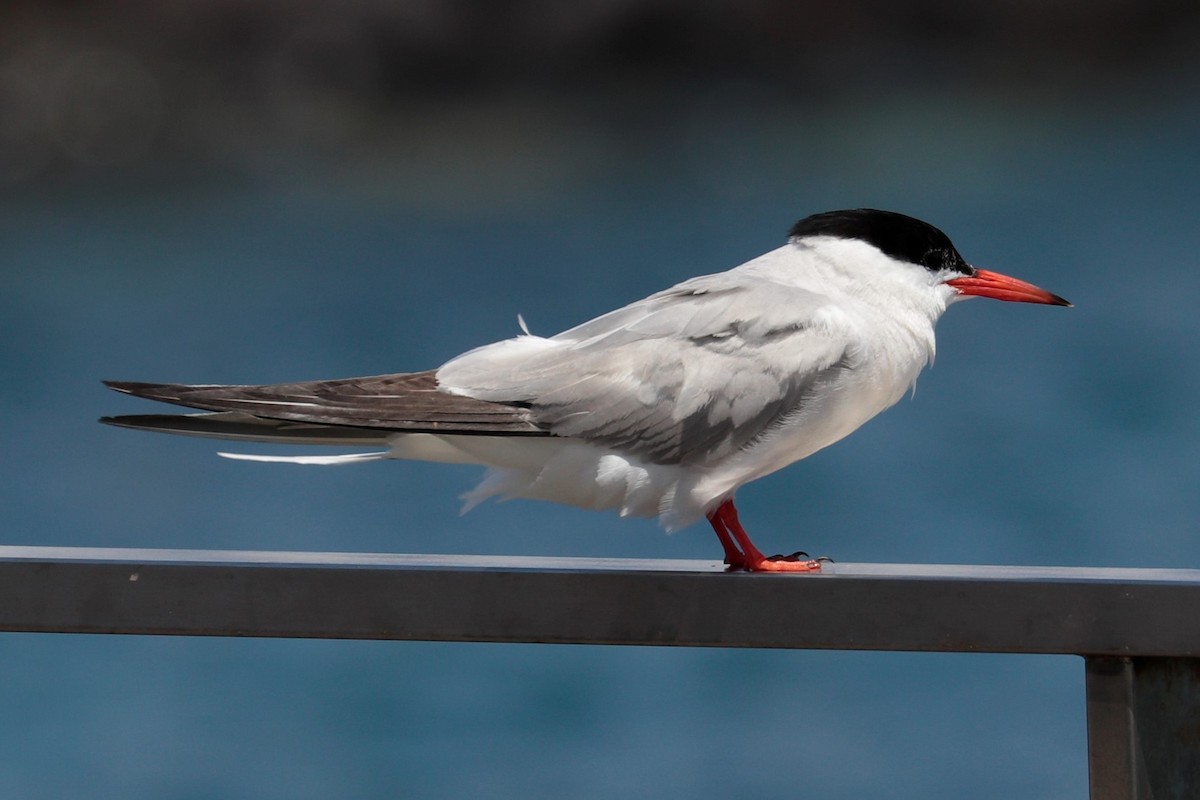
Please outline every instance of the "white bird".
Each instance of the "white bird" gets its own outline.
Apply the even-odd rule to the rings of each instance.
[[[949,304],[970,296],[1064,306],[1070,303],[1029,283],[968,265],[942,231],[922,221],[893,212],[859,209],[816,214],[794,224],[787,244],[726,272],[694,278],[548,338],[527,334],[479,347],[429,371],[337,380],[255,386],[105,383],[116,391],[213,412],[204,414],[105,417],[113,425],[227,439],[282,443],[383,446],[374,452],[327,456],[226,456],[252,460],[329,465],[385,458],[479,464],[488,469],[481,483],[464,497],[468,508],[491,496],[532,498],[638,516],[657,516],[666,529],[677,529],[707,516],[722,545],[729,568],[753,571],[817,571],[820,563],[801,556],[763,556],[738,521],[733,497],[740,486],[796,462],[844,437],[903,397],[935,354],[934,325]]]

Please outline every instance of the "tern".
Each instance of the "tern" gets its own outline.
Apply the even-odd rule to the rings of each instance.
[[[739,523],[733,497],[741,486],[798,461],[841,439],[904,397],[935,353],[934,325],[949,305],[971,296],[1069,307],[1067,300],[1023,281],[968,264],[940,229],[910,216],[869,208],[818,213],[796,222],[785,245],[725,272],[696,277],[548,338],[525,333],[468,351],[434,370],[344,379],[265,385],[193,385],[105,381],[115,391],[206,411],[202,414],[109,416],[100,421],[118,426],[233,440],[297,444],[375,446],[370,453],[296,456],[222,455],[238,459],[314,464],[340,464],[387,458],[484,465],[483,482],[464,496],[467,510],[486,498],[529,498],[658,519],[670,531],[707,517],[720,541],[730,571],[819,572],[820,561],[803,555],[764,556]]]

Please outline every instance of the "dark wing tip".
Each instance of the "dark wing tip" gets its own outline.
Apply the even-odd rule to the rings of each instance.
[[[121,393],[152,400],[181,404],[181,397],[190,390],[209,388],[213,387],[166,383],[159,383],[128,381],[119,381],[103,380],[103,384],[113,390]]]
[[[105,415],[101,417],[97,420],[99,423],[116,427],[130,429],[144,429],[145,425],[137,424],[144,417],[136,415],[112,416]]]
[[[128,381],[103,380],[102,382],[105,386],[118,392],[139,396],[145,396],[150,393],[168,386],[168,384]]]
[[[116,416],[106,415],[97,419],[98,423],[125,428],[135,428],[140,427],[135,423],[140,417],[136,415],[128,415]]]

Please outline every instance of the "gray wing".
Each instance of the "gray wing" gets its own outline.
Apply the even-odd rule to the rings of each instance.
[[[527,409],[518,404],[495,403],[455,395],[440,390],[434,371],[323,381],[252,386],[163,384],[105,381],[112,389],[140,397],[222,413],[176,417],[157,415],[103,418],[109,424],[229,438],[258,438],[302,440],[327,439],[332,445],[338,439],[379,439],[379,431],[498,435],[548,435],[547,431],[531,421]],[[337,426],[341,431],[319,433],[316,426]],[[295,423],[302,425],[265,425],[262,420]],[[351,429],[367,429],[362,436],[347,432]]]
[[[658,463],[705,463],[720,459],[755,442],[804,407],[807,398],[854,362],[853,339],[839,312],[823,296],[751,275],[722,274],[694,279],[548,339],[522,337],[475,350],[448,363],[438,371],[438,378],[448,390],[480,399],[528,404],[531,420],[555,434],[587,440]]]

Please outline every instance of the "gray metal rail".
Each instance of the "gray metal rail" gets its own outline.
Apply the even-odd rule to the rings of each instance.
[[[1091,798],[1097,800],[1200,797],[1200,570],[1109,569],[849,564],[832,564],[820,575],[727,574],[717,562],[17,547],[0,547],[0,631],[145,634],[877,650],[1077,654],[1085,658]]]

